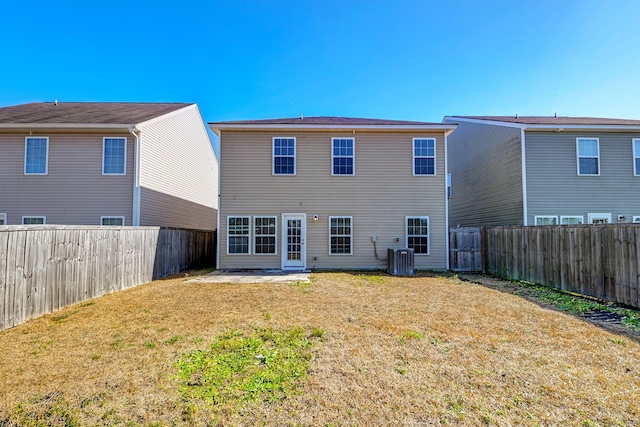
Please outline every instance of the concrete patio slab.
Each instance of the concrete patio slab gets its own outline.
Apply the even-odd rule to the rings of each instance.
[[[217,270],[204,276],[189,280],[189,282],[222,283],[285,283],[306,282],[310,281],[310,271],[292,272],[277,270]]]

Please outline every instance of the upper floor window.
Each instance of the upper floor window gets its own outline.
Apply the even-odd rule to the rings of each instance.
[[[640,176],[640,139],[633,139],[633,143],[634,165],[634,175],[639,176]]]
[[[24,174],[45,175],[48,173],[48,137],[27,137],[25,141],[25,167]]]
[[[599,138],[577,138],[578,175],[600,175],[599,158]]]
[[[335,255],[352,255],[352,217],[329,217],[330,227],[329,234],[330,232],[330,254]]]
[[[414,254],[419,254],[428,255],[430,247],[429,236],[429,217],[406,217],[406,237],[407,247],[414,249]]]
[[[276,246],[277,220],[276,216],[260,217],[255,216],[254,219],[254,254],[276,254]]]
[[[414,138],[413,141],[414,175],[436,175],[435,164],[435,146],[436,140],[432,138],[424,139]]]
[[[101,225],[104,226],[124,226],[125,218],[124,216],[101,216]]]
[[[296,162],[296,142],[295,138],[289,138],[273,137],[273,168],[272,173],[275,175],[296,175],[296,170],[295,164]]]
[[[354,138],[332,138],[332,175],[355,175],[354,162],[355,157],[354,148],[355,142]]]
[[[46,217],[44,216],[23,216],[22,219],[22,224],[25,225],[42,225],[46,223]]]
[[[104,138],[103,143],[103,175],[125,175],[126,155],[126,138]]]

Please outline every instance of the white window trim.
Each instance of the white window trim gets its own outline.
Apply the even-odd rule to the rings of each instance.
[[[563,220],[566,219],[574,219],[578,218],[580,220],[579,224],[584,224],[584,216],[580,215],[566,215],[564,216],[560,216],[560,225],[576,225],[574,224],[563,224]]]
[[[24,175],[48,175],[48,171],[49,149],[49,137],[41,136],[29,136],[25,138],[24,162]],[[45,173],[39,173],[27,172],[27,141],[30,139],[46,139],[46,152],[45,169]]]
[[[539,226],[557,225],[559,224],[558,220],[558,216],[554,215],[537,215],[535,216],[534,217],[534,225]],[[551,219],[555,220],[555,224],[543,224],[539,225],[538,222],[539,217],[541,219]]]
[[[278,220],[277,216],[271,215],[254,215],[251,221],[253,232],[253,236],[252,240],[253,244],[253,254],[257,256],[271,256],[278,255],[278,246],[277,244],[278,240],[277,235],[278,237]],[[257,235],[255,232],[256,229],[255,220],[259,218],[273,218],[275,221],[275,233],[273,236],[275,239],[274,247],[276,252],[272,253],[257,253],[256,248],[256,237],[268,237],[273,235]],[[252,230],[250,226],[250,235]]]
[[[600,149],[599,138],[585,137],[577,137],[576,140],[576,151],[577,171],[577,175],[582,176],[600,176],[601,172]],[[597,144],[597,158],[596,156],[597,161],[598,173],[596,174],[580,174],[580,163],[579,161],[581,157],[586,158],[592,158],[585,156],[580,156],[579,149],[579,140],[596,140]]]
[[[332,137],[331,142],[331,176],[356,176],[356,163],[355,159],[356,151],[356,142],[354,137]],[[353,148],[353,156],[337,156],[338,157],[343,157],[347,158],[351,157],[353,162],[353,174],[334,174],[334,159],[336,156],[334,156],[334,140],[351,140]]]
[[[125,216],[101,216],[100,219],[100,225],[103,226],[103,220],[106,219],[121,219],[122,221],[122,226],[124,226],[126,225],[125,220]]]
[[[103,137],[102,161],[102,175],[111,176],[126,176],[127,164],[127,137]],[[109,139],[124,139],[124,164],[123,173],[105,173],[105,156],[106,140]]]
[[[640,138],[633,138],[632,141],[632,148],[633,160],[634,176],[640,176],[640,170],[636,170],[636,159],[640,159],[640,149],[636,154],[636,150],[635,147],[637,142],[640,146]]]
[[[436,138],[412,138],[412,162],[413,176],[437,176],[437,160],[436,156],[437,142]],[[433,141],[434,145],[434,156],[415,156],[415,144],[417,140],[429,140]],[[434,162],[434,174],[416,174],[415,159],[418,158],[433,158]]]
[[[42,225],[46,224],[46,216],[36,215],[24,215],[26,216],[22,216],[22,225],[26,225],[24,222],[26,218],[41,218],[43,219],[43,223]],[[32,225],[41,225],[39,224],[29,224]]]
[[[426,256],[430,255],[431,233],[430,226],[431,224],[429,216],[405,216],[405,222],[404,226],[405,230],[405,243],[407,248],[409,247],[408,242],[409,238],[408,229],[408,220],[417,218],[418,219],[427,219],[427,249],[428,252],[426,254],[422,253],[414,253],[415,256]],[[419,235],[422,236],[424,235]]]
[[[328,233],[329,237],[328,240],[329,248],[328,246],[330,256],[353,256],[353,216],[328,216]],[[350,234],[348,235],[350,238],[350,244],[349,253],[331,253],[331,236],[335,236],[331,234],[331,220],[340,218],[348,218],[350,221]],[[336,236],[345,236],[347,235],[334,235]]]
[[[227,251],[227,255],[234,256],[245,256],[252,255],[252,243],[251,245],[252,239],[252,217],[244,215],[228,215],[227,218],[226,241]],[[248,253],[229,253],[229,236],[230,238],[229,229],[229,220],[232,218],[248,218],[248,236],[247,234],[248,240]]]
[[[295,176],[297,173],[297,141],[296,137],[281,136],[277,136],[272,138],[272,176]],[[276,159],[275,150],[275,139],[292,139],[293,141],[294,153],[293,157],[294,161],[293,170],[293,174],[275,173],[275,157]],[[280,157],[291,157],[289,156],[277,156]]]
[[[611,213],[588,213],[588,224],[593,224],[593,220],[596,219],[606,219],[609,221],[606,223],[611,224],[612,222],[612,217]]]
[[[4,221],[3,222],[3,224],[0,224],[1,225],[7,225],[7,214],[5,213],[0,213],[0,220]]]
[[[635,223],[640,223],[640,215],[633,215],[632,218],[632,222]]]

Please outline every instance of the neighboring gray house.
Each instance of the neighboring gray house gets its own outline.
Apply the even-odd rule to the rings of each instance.
[[[161,226],[214,230],[217,224],[218,165],[206,128],[196,104],[176,103],[54,103],[33,103],[0,108],[0,224],[138,225]]]
[[[446,182],[447,171],[446,152],[447,138],[456,126],[419,122],[335,117],[292,118],[208,123],[220,139],[220,185],[219,268],[264,268],[290,270],[317,269],[373,269],[386,267],[387,248],[414,248],[416,269],[448,270],[448,240]]]
[[[476,116],[446,116],[442,123],[458,124],[458,128],[449,138],[448,158],[452,184],[449,213],[450,224],[454,226],[511,225],[527,225],[640,222],[640,120],[560,117]]]

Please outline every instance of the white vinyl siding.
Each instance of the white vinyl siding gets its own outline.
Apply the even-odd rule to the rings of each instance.
[[[228,229],[227,250],[227,254],[239,254],[246,255],[250,254],[250,228],[251,216],[228,216]]]
[[[634,175],[636,176],[640,176],[640,139],[633,139],[633,148],[634,170]]]
[[[273,255],[277,254],[277,217],[273,216],[254,216],[254,255]]]
[[[355,138],[332,138],[332,175],[355,175]]]
[[[353,216],[343,217],[331,216],[329,219],[329,251],[330,255],[352,255],[353,251],[352,247],[353,233]]]
[[[408,248],[414,249],[414,254],[419,255],[429,255],[430,249],[429,217],[406,217],[406,240]]]
[[[413,173],[415,175],[436,175],[436,155],[435,148],[436,140],[431,138],[427,139],[423,139],[413,138],[413,162],[414,166]]]
[[[22,219],[22,224],[25,225],[41,225],[46,224],[46,217],[44,216],[23,216]]]
[[[25,144],[24,173],[26,175],[48,175],[49,142],[49,137],[25,137]]]
[[[7,214],[5,213],[0,213],[0,225],[6,225],[7,223]]]
[[[125,224],[125,217],[123,216],[101,216],[100,221],[100,225],[105,226],[124,226]]]
[[[103,140],[103,147],[102,170],[103,175],[126,175],[126,138],[117,138],[105,137]]]
[[[534,224],[539,226],[540,225],[558,225],[558,218],[557,216],[545,215],[536,215],[538,216],[534,216]]]
[[[296,175],[296,139],[293,138],[273,137],[272,174],[275,175]]]
[[[583,224],[584,222],[584,217],[580,215],[569,215],[567,216],[560,216],[560,224],[563,225],[568,225]]]
[[[598,138],[576,138],[577,156],[577,168],[578,175],[600,175],[600,163],[599,140]]]

